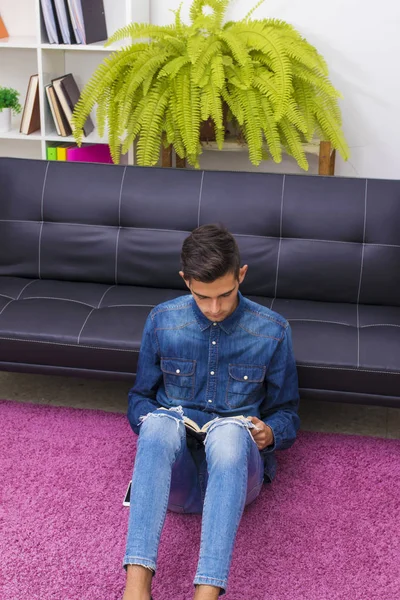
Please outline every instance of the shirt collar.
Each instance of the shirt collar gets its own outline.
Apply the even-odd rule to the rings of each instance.
[[[235,330],[239,322],[244,310],[245,306],[245,300],[242,295],[240,291],[238,291],[238,304],[236,308],[231,315],[222,321],[216,323],[225,333],[230,334]],[[202,313],[192,295],[192,307],[197,321],[202,331],[206,330],[213,325],[213,321],[210,320]]]

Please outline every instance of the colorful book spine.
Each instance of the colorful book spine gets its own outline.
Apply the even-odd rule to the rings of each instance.
[[[57,160],[57,146],[55,145],[50,145],[52,146],[47,146],[47,160]]]
[[[67,148],[67,160],[70,161],[104,163],[112,164],[113,163],[110,152],[109,146],[106,144],[95,144],[80,147]]]

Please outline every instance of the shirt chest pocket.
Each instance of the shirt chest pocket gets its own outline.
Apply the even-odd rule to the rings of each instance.
[[[160,364],[163,374],[164,386],[167,397],[172,400],[192,400],[194,396],[195,378],[195,373],[196,361],[176,358],[162,358]]]
[[[238,408],[251,403],[255,398],[257,394],[262,387],[266,372],[266,366],[258,365],[229,364],[228,368],[229,374],[226,395],[226,404],[232,408]]]

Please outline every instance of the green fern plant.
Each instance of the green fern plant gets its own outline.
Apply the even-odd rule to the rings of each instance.
[[[223,21],[230,0],[193,0],[190,10],[190,25],[184,24],[181,18],[181,7],[175,11],[175,24],[164,26],[133,23],[116,31],[108,40],[106,46],[130,37],[129,44],[114,52],[99,65],[84,88],[73,114],[73,134],[78,145],[82,144],[84,122],[96,104],[99,134],[103,137],[106,127],[112,157],[115,164],[137,139],[137,164],[150,167],[158,162],[161,147],[172,144],[178,156],[187,159],[192,166],[199,168],[199,157],[202,152],[199,133],[202,120],[213,119],[219,150],[223,148],[225,133],[223,118],[223,103],[229,107],[228,119],[238,126],[248,147],[250,161],[255,165],[268,158],[280,163],[283,149],[294,158],[305,171],[309,168],[303,145],[316,136],[331,143],[346,161],[350,153],[342,131],[341,112],[338,103],[341,93],[330,83],[326,61],[289,23],[275,19],[252,19],[253,12],[265,1],[260,1],[241,21]]]

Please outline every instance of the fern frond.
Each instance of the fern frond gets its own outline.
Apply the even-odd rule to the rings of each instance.
[[[261,125],[269,151],[273,159],[276,163],[280,163],[282,159],[281,142],[277,124],[274,118],[273,110],[269,100],[265,97],[261,97],[260,101],[262,110]]]
[[[307,83],[312,85],[316,88],[322,92],[327,96],[333,98],[338,98],[342,97],[341,93],[334,87],[326,76],[317,75],[317,74],[306,67],[297,62],[293,62],[292,67],[293,77],[301,80]]]
[[[316,53],[312,52],[312,47],[306,42],[300,42],[296,39],[289,38],[288,36],[283,36],[283,40],[285,40],[285,49],[288,56],[293,60],[305,66],[312,71],[326,77],[327,75],[327,66],[321,61],[321,57]]]
[[[209,24],[207,28],[214,29],[222,27],[222,23],[230,0],[193,0],[190,10],[190,20],[195,27],[202,23],[202,19],[205,17],[203,10],[205,6],[212,8],[213,12],[211,16],[207,16],[206,24]]]
[[[248,145],[249,155],[250,160],[254,165],[258,166],[262,159],[262,146],[263,142],[261,125],[260,108],[260,94],[254,90],[249,90],[245,92],[238,90],[238,96],[244,112],[244,124],[243,128],[244,136]]]
[[[114,43],[122,40],[126,38],[131,38],[131,40],[142,38],[151,38],[155,40],[163,39],[165,36],[173,34],[175,31],[174,25],[160,26],[142,23],[130,23],[130,24],[119,29],[105,42],[104,46],[106,47]]]
[[[308,128],[307,122],[299,110],[297,104],[292,98],[287,105],[286,115],[290,123],[292,123],[298,130],[304,134],[307,134]]]
[[[299,80],[294,80],[294,97],[298,107],[303,116],[306,126],[306,130],[304,133],[306,142],[310,142],[313,137],[315,129],[315,118],[312,110],[313,98],[313,93],[312,88],[303,81]]]
[[[172,54],[176,54],[179,56],[186,53],[186,45],[185,41],[174,36],[168,35],[163,38],[161,45],[164,49],[169,51]]]
[[[122,72],[132,61],[132,55],[135,56],[135,52],[128,48],[114,53],[102,63],[97,68],[85,86],[74,109],[72,118],[73,128],[73,135],[78,145],[82,144],[83,134],[82,127],[97,101],[102,96],[106,89],[110,87],[115,80],[120,78]]]
[[[271,99],[271,101],[276,105],[279,101],[279,93],[277,87],[275,86],[274,79],[273,75],[269,72],[265,71],[262,69],[255,69],[253,81],[253,86],[261,92],[265,96]]]
[[[219,130],[223,129],[223,109],[221,96],[211,80],[208,85],[203,88],[203,93],[208,96],[208,100],[210,111],[210,116],[213,120],[215,125],[215,130]]]
[[[232,114],[237,121],[239,125],[243,125],[244,121],[244,112],[242,107],[237,97],[237,91],[236,87],[231,85],[228,83],[226,88],[222,92],[222,97],[228,106]]]
[[[294,157],[298,163],[300,167],[307,171],[309,166],[302,144],[302,141],[299,134],[293,125],[289,121],[287,117],[283,117],[278,124],[278,127],[281,133],[281,139],[288,154]]]
[[[176,33],[180,36],[182,36],[185,27],[183,23],[181,18],[181,14],[183,3],[182,1],[179,6],[176,10],[172,10],[172,11],[175,16],[175,27]]]
[[[214,36],[210,36],[208,39],[206,44],[202,50],[201,53],[195,63],[193,64],[192,73],[193,80],[197,83],[203,78],[207,69],[210,69],[210,65],[212,58],[220,52],[222,48],[222,44],[220,40]]]
[[[235,60],[240,66],[244,68],[248,67],[250,60],[249,54],[245,44],[231,31],[223,31],[219,37],[226,45],[228,49],[231,53]]]
[[[98,99],[98,104],[96,112],[97,127],[100,137],[104,137],[105,130],[106,118],[108,110],[108,105],[110,98],[110,93],[107,89]]]
[[[344,160],[348,160],[350,154],[350,150],[339,125],[335,120],[333,116],[329,111],[325,110],[323,99],[317,96],[313,106],[316,119],[320,128],[330,142],[331,141],[333,147],[338,150]]]
[[[220,92],[225,85],[225,76],[224,65],[223,60],[221,55],[217,55],[212,58],[211,65],[211,76],[214,86]]]
[[[285,49],[277,33],[271,28],[266,28],[256,23],[251,23],[252,26],[240,27],[235,28],[238,36],[245,41],[247,45],[259,50],[265,54],[269,55],[271,59],[271,65],[275,75],[276,84],[279,94],[279,101],[275,108],[278,121],[285,112],[286,108],[292,89],[292,77],[290,61],[285,52]]]
[[[123,153],[127,152],[129,148],[133,143],[136,139],[140,133],[142,125],[143,119],[143,113],[146,107],[146,98],[142,96],[137,98],[134,110],[133,109],[126,128],[128,133],[123,143],[122,150]],[[140,92],[138,90],[138,95],[139,97]]]
[[[187,53],[193,65],[197,61],[204,49],[207,44],[207,40],[204,36],[192,35],[188,37],[187,46]]]
[[[124,109],[121,116],[123,126],[125,127],[131,111],[133,98],[136,91],[139,87],[147,78],[151,74],[156,74],[159,69],[161,69],[169,57],[169,53],[167,51],[158,53],[156,49],[152,49],[151,51],[144,53],[140,60],[137,60],[133,68],[130,72],[124,83]]]
[[[177,74],[181,68],[190,62],[189,57],[185,56],[181,56],[176,58],[175,58],[168,62],[160,71],[158,75],[159,79],[167,76],[173,79]]]
[[[177,115],[178,119],[177,124],[181,134],[182,139],[188,155],[196,152],[200,129],[200,116],[201,112],[200,103],[200,88],[191,80],[190,73],[190,68],[187,64],[179,72],[174,80],[174,86],[177,105]]]
[[[139,139],[137,147],[138,152],[137,154],[138,164],[142,166],[149,165],[153,165],[158,162],[161,145],[162,133],[165,112],[166,112],[171,91],[169,85],[165,82],[161,81],[156,84],[150,93],[146,96],[146,107],[142,114],[142,125]]]
[[[248,12],[244,18],[245,21],[249,20],[253,13],[263,4],[264,4],[265,0],[259,0],[259,2]]]

